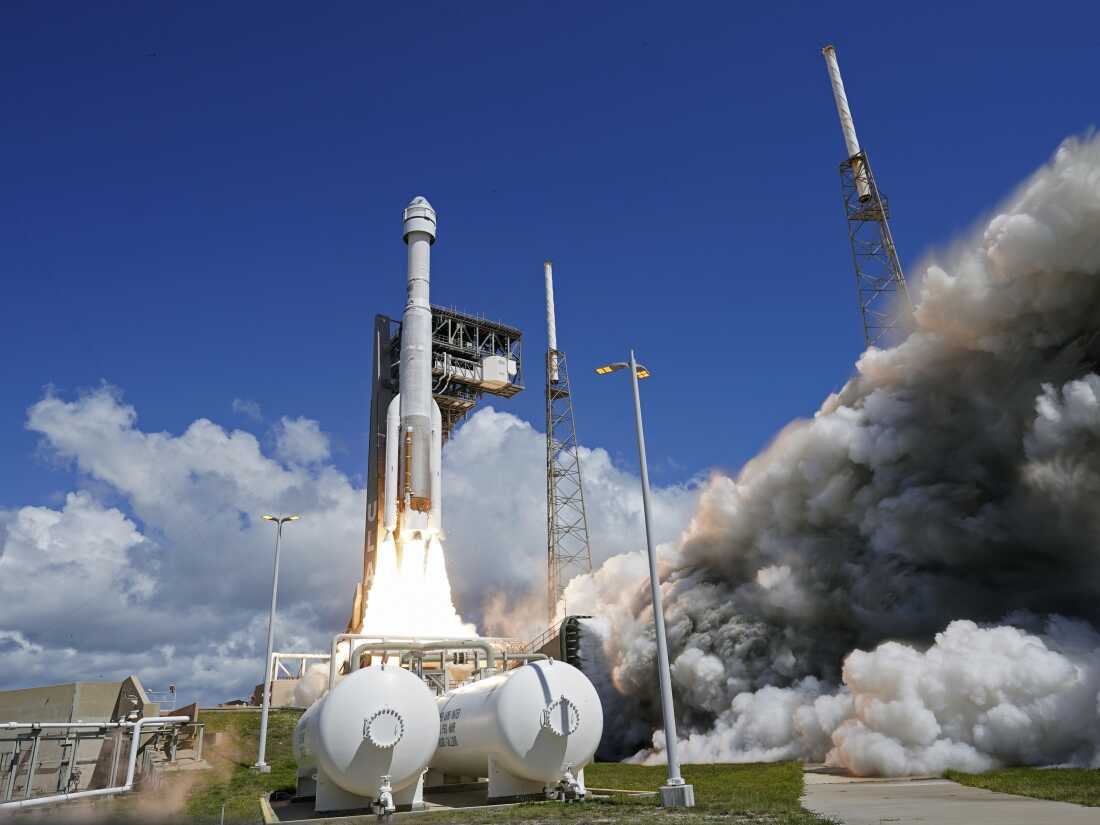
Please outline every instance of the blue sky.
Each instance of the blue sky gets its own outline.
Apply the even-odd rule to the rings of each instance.
[[[843,145],[819,47],[836,43],[860,134],[893,206],[895,238],[912,275],[921,256],[968,226],[1054,150],[1060,140],[1097,122],[1097,12],[1089,5],[1045,8],[1042,20],[1010,4],[910,4],[854,16],[798,4],[360,4],[26,4],[6,5],[0,61],[4,198],[0,198],[0,273],[5,290],[0,338],[0,507],[47,502],[70,478],[40,455],[24,418],[49,384],[66,397],[105,381],[122,388],[145,430],[179,432],[198,417],[263,433],[264,426],[232,410],[233,398],[258,401],[269,424],[284,415],[314,417],[334,438],[336,465],[354,476],[365,468],[370,328],[375,312],[400,313],[404,294],[400,210],[413,194],[427,195],[440,214],[433,260],[433,301],[501,319],[525,330],[528,390],[502,406],[542,427],[543,259],[555,260],[560,342],[572,363],[580,438],[635,466],[626,381],[594,378],[589,368],[635,347],[654,373],[644,395],[654,480],[675,482],[714,466],[735,470],[791,418],[809,413],[848,376],[862,341],[836,178]]]

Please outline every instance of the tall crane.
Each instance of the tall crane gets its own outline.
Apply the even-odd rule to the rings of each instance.
[[[866,152],[859,145],[837,60],[835,47],[828,45],[823,50],[849,158],[840,164],[842,196],[856,278],[857,296],[867,346],[885,346],[895,342],[898,333],[912,316],[913,308],[888,221],[888,203],[877,187]]]
[[[547,581],[548,621],[552,628],[556,618],[556,608],[568,583],[576,574],[591,572],[591,557],[578,447],[566,358],[564,353],[557,347],[552,264],[547,260],[544,265],[547,312],[548,347],[546,359],[547,519],[548,574]]]

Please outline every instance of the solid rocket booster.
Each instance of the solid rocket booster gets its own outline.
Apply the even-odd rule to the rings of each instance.
[[[416,538],[427,539],[441,531],[441,461],[442,431],[440,410],[432,395],[431,365],[430,249],[436,238],[436,213],[425,198],[417,196],[404,209],[403,236],[408,247],[407,300],[402,318],[399,387],[399,394],[391,401],[387,413],[387,421],[384,528],[400,540]]]

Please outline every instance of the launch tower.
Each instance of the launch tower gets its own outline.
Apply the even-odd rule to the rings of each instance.
[[[554,626],[556,607],[570,579],[575,575],[592,571],[585,505],[568,369],[565,354],[557,348],[552,268],[551,261],[544,264],[547,311],[548,347],[546,359],[547,519],[548,564],[547,594],[549,624]]]
[[[858,301],[867,347],[893,344],[898,329],[911,317],[913,308],[888,221],[888,203],[877,187],[866,152],[859,145],[839,69],[835,48],[830,45],[823,49],[849,158],[840,164],[842,196],[856,280]]]

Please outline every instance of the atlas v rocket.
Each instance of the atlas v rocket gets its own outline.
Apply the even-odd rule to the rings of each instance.
[[[442,424],[441,413],[432,393],[432,316],[429,300],[430,276],[430,249],[436,238],[436,212],[425,198],[417,195],[405,209],[403,219],[403,236],[408,248],[407,300],[402,319],[399,382],[399,393],[389,404],[386,417],[386,434],[384,530],[398,542],[418,539],[426,541],[441,533],[441,478]]]

